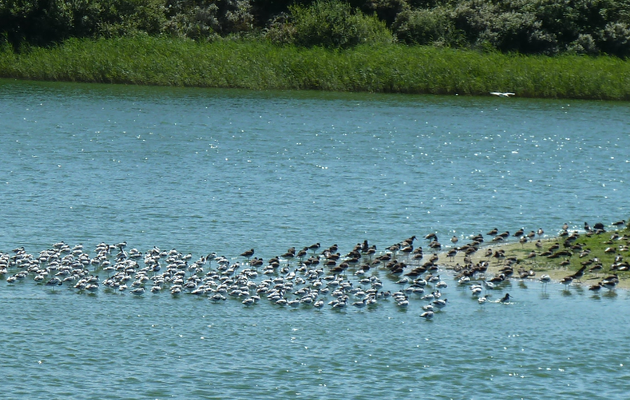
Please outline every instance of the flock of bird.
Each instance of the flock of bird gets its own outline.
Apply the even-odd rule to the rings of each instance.
[[[298,307],[343,309],[347,307],[373,308],[383,303],[391,303],[402,309],[407,309],[411,303],[419,303],[422,318],[431,319],[449,304],[443,292],[449,286],[440,276],[439,257],[451,257],[460,252],[464,255],[465,265],[454,267],[454,277],[458,286],[468,286],[474,299],[482,306],[490,301],[490,291],[501,287],[502,283],[514,275],[512,259],[501,256],[501,250],[486,249],[486,255],[496,258],[501,267],[494,277],[487,276],[487,269],[493,260],[489,259],[473,264],[468,257],[478,251],[485,238],[480,234],[472,237],[470,243],[456,248],[458,237],[451,238],[452,246],[448,252],[439,254],[442,248],[435,233],[424,236],[431,251],[425,254],[422,247],[414,244],[417,239],[414,235],[379,252],[367,240],[358,244],[347,254],[341,256],[337,244],[324,249],[319,243],[297,249],[292,247],[282,254],[266,260],[256,257],[255,249],[250,249],[231,259],[211,253],[194,260],[191,254],[185,254],[175,250],[162,250],[155,246],[144,253],[134,248],[128,250],[126,242],[114,244],[99,243],[91,254],[80,245],[71,246],[63,242],[58,242],[34,255],[19,247],[7,253],[0,252],[0,277],[5,277],[8,284],[15,285],[29,279],[54,292],[64,287],[81,293],[93,294],[102,291],[110,293],[130,293],[136,296],[169,292],[171,296],[192,295],[206,298],[216,304],[232,299],[240,301],[245,307],[254,306],[264,300],[278,306],[292,308]],[[492,237],[491,242],[508,240],[509,232],[500,233],[495,229],[486,234]],[[525,235],[523,229],[512,235],[516,238],[542,236],[544,232],[540,229]],[[616,284],[615,279],[602,280],[601,287],[611,290]],[[522,279],[535,279],[533,271],[519,271],[518,277]],[[491,301],[497,303],[509,303],[511,298],[507,292],[501,299]],[[545,275],[538,279],[545,285],[552,279]],[[572,275],[571,281],[579,279],[582,270]]]

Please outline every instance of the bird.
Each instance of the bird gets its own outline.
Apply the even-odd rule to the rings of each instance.
[[[551,281],[551,277],[549,275],[545,274],[543,274],[539,279],[540,282],[544,285],[545,285]]]
[[[567,276],[561,279],[560,282],[561,283],[566,286],[565,287],[565,288],[573,282],[573,275],[569,275],[571,276]]]
[[[138,296],[144,294],[145,292],[145,288],[143,287],[138,287],[130,291],[133,294]]]
[[[314,252],[318,249],[320,248],[320,244],[319,242],[314,244],[313,244],[309,246],[308,245],[308,249],[313,251]]]
[[[495,96],[508,98],[515,95],[515,93],[511,92],[490,92],[490,94]]]
[[[448,299],[439,299],[432,302],[435,308],[436,306],[438,309],[442,309],[443,308],[447,305]]]
[[[499,301],[499,303],[505,303],[509,301],[510,300],[510,296],[509,293],[506,293],[503,298],[502,297]]]
[[[615,288],[618,282],[618,279],[615,274],[613,277],[608,277],[603,280],[600,282],[602,286],[610,291]]]
[[[428,321],[429,320],[432,318],[433,318],[433,311],[426,311],[421,314],[420,313],[420,318],[421,317]]]
[[[249,259],[254,253],[254,249],[251,249],[246,251],[241,254],[242,257],[245,257]]]
[[[62,284],[62,283],[61,279],[57,277],[53,277],[47,282],[46,282],[45,286],[53,287],[53,291],[55,286],[61,286]]]
[[[439,240],[437,238],[437,234],[435,233],[430,233],[425,236],[425,239],[429,240],[433,240],[435,241]]]

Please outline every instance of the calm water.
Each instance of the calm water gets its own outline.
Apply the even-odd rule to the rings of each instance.
[[[630,193],[630,116],[627,103],[423,96],[234,91],[31,83],[0,81],[0,224],[0,253],[21,246],[35,254],[61,240],[92,252],[96,244],[126,242],[144,252],[156,246],[192,254],[194,258],[214,252],[232,259],[251,247],[264,259],[320,241],[323,248],[338,243],[342,255],[366,238],[381,250],[410,236],[437,232],[444,242],[453,235],[464,237],[489,230],[543,229],[553,235],[565,221],[573,227],[627,218]],[[0,283],[1,389],[9,398],[426,398],[627,398],[630,352],[624,345],[630,319],[629,294],[620,290],[594,297],[588,291],[551,285],[545,294],[537,282],[514,283],[493,294],[494,300],[509,292],[515,300],[510,304],[487,304],[481,309],[466,287],[458,287],[446,271],[439,272],[450,286],[442,291],[450,304],[429,322],[419,317],[424,302],[415,298],[405,310],[386,299],[373,309],[283,308],[265,302],[249,308],[232,299],[217,305],[194,295],[146,294],[140,297],[103,291],[88,296],[68,287],[53,292],[33,282]],[[387,288],[397,289],[384,271],[376,271]]]

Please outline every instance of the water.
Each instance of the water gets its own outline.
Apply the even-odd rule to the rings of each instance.
[[[199,256],[214,252],[232,259],[251,247],[264,259],[314,243],[338,244],[342,255],[366,238],[380,250],[409,236],[437,232],[441,239],[483,233],[496,226],[501,230],[542,229],[553,235],[565,221],[574,229],[583,224],[627,219],[630,171],[628,109],[625,103],[454,97],[284,92],[259,92],[38,83],[0,81],[0,199],[2,203],[0,251],[9,252],[18,245],[35,254],[60,240],[92,250],[98,242],[117,243],[124,240],[142,252],[157,246]],[[509,291],[515,301],[506,305],[492,303],[480,308],[467,288],[459,288],[446,271],[439,271],[450,286],[442,291],[450,304],[429,322],[419,318],[423,302],[414,298],[407,310],[398,308],[393,300],[382,301],[376,309],[282,308],[265,302],[249,308],[232,299],[218,305],[192,295],[149,294],[139,297],[102,290],[91,296],[64,287],[54,292],[32,282],[0,283],[3,312],[0,318],[2,391],[10,398],[234,398],[271,397],[337,398],[626,398],[630,352],[623,345],[630,316],[627,292],[619,290],[594,296],[584,290],[550,285],[545,294],[537,282],[512,284],[493,295],[494,301]],[[384,271],[379,272],[387,288],[393,285]]]

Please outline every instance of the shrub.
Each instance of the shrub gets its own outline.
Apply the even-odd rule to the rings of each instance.
[[[166,13],[168,20],[165,26],[165,31],[177,36],[195,39],[210,38],[218,34],[227,35],[234,33],[247,32],[253,29],[254,18],[251,12],[251,3],[247,0],[166,0]]]
[[[293,43],[295,40],[295,27],[290,22],[290,16],[286,13],[281,13],[275,17],[270,21],[268,27],[264,31],[263,35],[266,39],[275,44],[285,45]]]
[[[363,12],[371,14],[376,14],[380,20],[385,22],[388,27],[391,27],[400,13],[407,11],[411,9],[406,0],[369,0],[362,3],[361,9]]]
[[[310,47],[315,46],[321,46],[329,48],[349,48],[364,43],[392,42],[392,35],[383,22],[379,21],[376,16],[366,16],[360,12],[353,10],[349,4],[332,0],[319,0],[307,7],[297,5],[290,7],[294,30],[294,43],[300,46]]]
[[[393,31],[399,41],[408,44],[426,45],[431,44],[441,46],[455,46],[462,43],[464,39],[462,34],[456,30],[455,25],[447,13],[445,9],[437,8],[438,9],[424,10],[405,11],[399,14],[392,28]]]
[[[628,24],[620,22],[615,23],[609,22],[601,33],[600,44],[600,49],[606,53],[622,57],[626,57],[630,56],[630,27]]]
[[[155,35],[160,33],[166,21],[164,13],[163,0],[102,0],[99,2],[100,10],[98,17],[96,34],[108,37],[116,37],[141,33],[145,33],[151,35]]]
[[[9,0],[0,2],[0,33],[6,33],[6,39],[16,48],[26,43],[38,46],[44,46],[60,42],[71,37],[82,37],[103,35],[108,36],[117,36],[145,32],[151,34],[159,33],[165,21],[162,0],[103,0],[99,1],[81,0],[70,1],[58,0]]]

